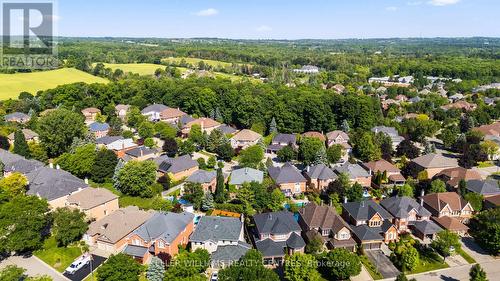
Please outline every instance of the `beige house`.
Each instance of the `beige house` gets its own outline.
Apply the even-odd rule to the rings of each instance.
[[[458,167],[458,163],[456,159],[443,156],[440,154],[433,153],[427,154],[413,159],[410,165],[415,165],[416,170],[421,172],[426,171],[429,179],[433,177],[444,170],[447,169]],[[413,177],[417,177],[417,175],[412,175]]]
[[[88,230],[82,239],[90,246],[95,246],[99,249],[113,254],[121,251],[127,243],[127,236],[139,227],[145,222],[153,216],[154,212],[150,211],[144,211],[135,206],[128,206],[128,207],[116,210],[116,211],[100,220],[91,223]]]
[[[173,108],[169,107],[160,112],[160,120],[171,124],[177,124],[182,116],[188,115],[186,113],[182,111],[178,108]]]
[[[238,132],[230,139],[231,145],[234,149],[244,149],[250,146],[255,145],[261,141],[263,136],[251,130],[247,129],[244,129]]]
[[[99,109],[92,107],[88,108],[86,108],[81,111],[85,118],[85,123],[88,125],[94,122],[99,114],[101,114],[101,112]]]
[[[86,214],[88,220],[99,220],[119,209],[118,196],[114,194],[108,190],[103,188],[86,188],[81,191],[70,195],[67,199],[66,206],[76,208],[78,209]]]
[[[121,119],[124,120],[129,109],[130,109],[130,105],[120,104],[119,104],[115,106],[116,115]]]
[[[39,135],[35,132],[29,129],[22,129],[22,133],[23,133],[25,138],[27,142],[33,141],[34,142],[38,142],[39,138]],[[8,138],[9,144],[13,144],[15,140],[15,132],[14,132],[10,134],[9,133]]]
[[[202,132],[207,132],[205,133],[209,134],[215,129],[221,126],[221,123],[218,122],[210,118],[203,117],[191,121],[186,123],[182,128],[182,132],[184,135],[188,135],[193,125],[199,125],[201,128]]]
[[[465,200],[458,194],[454,192],[445,192],[443,193],[435,193],[426,195],[421,197],[421,200],[423,200],[424,207],[431,212],[433,217],[439,218],[444,217],[448,217],[455,218],[461,222],[467,222],[471,218],[474,211],[470,203]]]

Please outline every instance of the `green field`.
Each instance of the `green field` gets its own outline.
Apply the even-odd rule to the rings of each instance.
[[[153,75],[156,70],[156,69],[160,68],[161,69],[165,69],[166,66],[156,64],[140,63],[118,64],[104,63],[104,64],[106,68],[110,68],[114,70],[116,69],[120,69],[126,73],[131,72],[131,73],[135,73],[141,75]],[[182,68],[178,68],[183,72],[188,69]]]
[[[0,100],[3,100],[11,98],[17,98],[20,92],[25,91],[35,95],[37,91],[50,89],[65,84],[69,84],[78,82],[93,83],[107,83],[108,80],[95,76],[73,68],[63,68],[61,69],[28,73],[0,74]]]
[[[230,63],[221,61],[204,59],[197,58],[183,57],[171,57],[167,58],[161,60],[164,62],[168,62],[178,64],[184,59],[185,62],[194,66],[197,66],[200,61],[203,61],[204,63],[213,67],[219,66],[223,67],[227,67],[233,65]]]

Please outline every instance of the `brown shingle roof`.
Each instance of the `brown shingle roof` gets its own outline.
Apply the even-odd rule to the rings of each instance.
[[[387,171],[389,173],[399,173],[400,171],[401,170],[394,165],[387,161],[383,159],[376,161],[372,161],[365,163],[363,163],[364,166],[369,169],[374,173]]]
[[[312,228],[331,229],[335,232],[339,231],[344,227],[348,227],[341,217],[337,214],[333,208],[328,206],[319,206],[314,203],[310,203],[305,206],[299,210],[299,214],[309,227]]]
[[[486,201],[496,206],[500,206],[500,195],[493,195],[495,196],[490,196],[486,198],[485,197],[485,201]]]
[[[161,118],[165,118],[166,119],[182,117],[182,116],[186,115],[186,113],[176,108],[171,108],[169,107],[161,112],[160,114]]]
[[[91,107],[83,109],[82,110],[81,112],[84,114],[87,113],[98,113],[102,112],[97,108]]]
[[[72,194],[67,198],[68,204],[76,204],[80,208],[84,210],[88,210],[100,205],[118,198],[119,197],[108,190],[103,188],[86,188],[81,191]]]
[[[302,134],[302,137],[308,137],[317,138],[324,142],[325,140],[326,142],[326,139],[324,135],[322,133],[314,131],[308,131],[310,132],[306,132]]]
[[[425,203],[429,206],[435,210],[439,212],[448,204],[453,211],[460,211],[469,203],[460,196],[460,195],[454,192],[445,192],[443,193],[435,193],[426,195],[422,197]]]
[[[471,169],[466,169],[462,167],[457,167],[453,168],[445,169],[436,175],[437,177],[444,176],[445,176],[451,179],[447,181],[447,185],[453,186],[457,186],[462,179],[467,181],[475,179],[480,180],[483,178],[481,176],[478,172]]]
[[[262,138],[262,134],[261,136],[260,134],[248,129],[244,129],[240,131],[233,136],[232,139],[236,141],[248,141],[253,142],[251,141],[256,141]]]
[[[185,126],[185,127],[190,128],[194,125],[197,124],[201,126],[203,128],[208,128],[217,127],[221,125],[220,123],[210,118],[202,117],[203,118],[199,118],[187,123]]]
[[[500,136],[500,122],[495,122],[495,123],[488,125],[484,125],[473,129],[473,130],[481,132],[485,135],[498,136]]]
[[[448,168],[457,167],[458,163],[456,159],[452,158],[446,157],[440,154],[430,153],[432,154],[427,154],[416,158],[411,161],[413,162],[424,168]]]
[[[438,217],[440,218],[432,217],[432,218],[438,225],[445,229],[452,231],[467,231],[469,228],[458,220],[454,218],[446,216],[442,217]]]

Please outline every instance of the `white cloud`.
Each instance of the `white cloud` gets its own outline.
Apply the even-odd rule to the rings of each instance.
[[[267,32],[272,30],[273,29],[269,26],[265,25],[263,25],[259,26],[256,30],[259,32]]]
[[[202,10],[195,13],[193,13],[197,16],[214,16],[218,14],[220,12],[216,9],[212,8],[207,8],[209,9]]]
[[[390,11],[396,11],[399,9],[397,7],[393,6],[388,6],[390,7],[386,7],[385,10]]]
[[[427,3],[434,6],[443,6],[452,5],[457,3],[461,0],[432,0]]]

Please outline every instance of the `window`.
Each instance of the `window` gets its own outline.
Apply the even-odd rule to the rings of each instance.
[[[301,192],[301,188],[300,183],[295,183],[295,193],[300,193]]]
[[[330,232],[330,230],[326,229],[327,230],[323,229],[322,232],[322,236],[328,236]]]
[[[164,242],[160,240],[159,242],[158,240],[158,247],[161,248],[165,248],[165,246]]]
[[[350,238],[350,233],[346,232],[342,233],[340,233],[339,240],[346,240]]]
[[[141,245],[141,243],[139,239],[134,239],[133,241],[133,245]]]
[[[369,226],[372,227],[377,227],[382,225],[382,221],[369,221]]]

